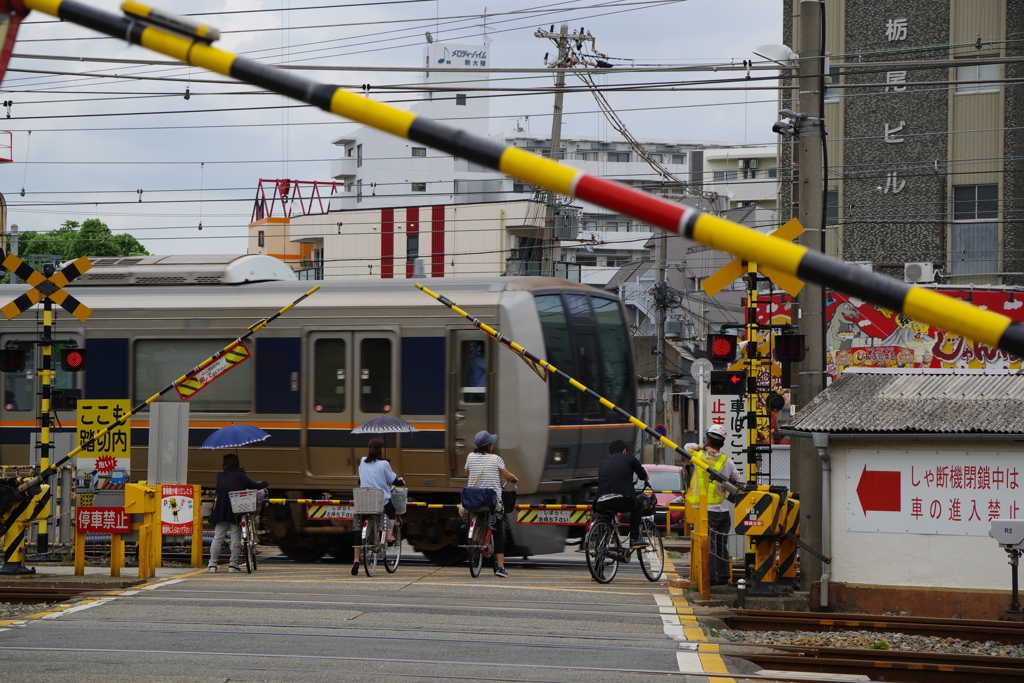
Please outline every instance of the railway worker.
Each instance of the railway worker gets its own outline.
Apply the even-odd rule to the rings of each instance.
[[[727,541],[731,526],[731,520],[725,492],[716,481],[712,487],[710,478],[703,468],[697,467],[690,479],[690,485],[686,497],[687,503],[698,504],[699,496],[702,492],[706,495],[708,511],[708,527],[710,535],[710,566],[708,574],[711,585],[727,585],[731,578]],[[726,436],[724,428],[717,424],[711,426],[706,432],[704,446],[689,442],[683,447],[687,451],[704,451],[702,458],[707,465],[730,480],[742,484],[742,479],[733,461],[725,454],[721,452]],[[684,464],[681,460],[676,464]]]
[[[615,440],[609,446],[609,454],[600,464],[598,486],[594,507],[595,511],[608,511],[630,513],[630,549],[643,548],[649,544],[640,539],[639,532],[641,517],[641,509],[634,487],[634,478],[644,481],[649,480],[649,475],[637,458],[629,453],[627,444],[621,440]]]
[[[467,478],[477,486],[483,488],[492,488],[496,493],[496,509],[490,517],[495,559],[494,575],[503,578],[510,576],[504,566],[505,548],[504,523],[504,509],[502,503],[501,477],[512,483],[518,483],[518,478],[506,468],[503,459],[493,452],[497,436],[484,430],[477,433],[474,438],[476,449],[468,455],[465,467]]]
[[[368,455],[360,459],[359,476],[360,487],[381,489],[384,494],[384,512],[389,521],[386,541],[392,544],[395,540],[395,525],[396,513],[394,505],[391,501],[391,488],[392,484],[400,485],[404,483],[393,471],[388,460],[382,456],[385,444],[383,438],[375,437],[368,442]],[[353,533],[354,563],[351,570],[353,576],[358,575],[361,556],[361,540],[358,533]],[[353,530],[360,528],[358,520],[353,520]]]
[[[238,573],[242,570],[238,567],[241,550],[241,531],[230,503],[230,492],[257,489],[266,489],[269,485],[267,481],[254,482],[241,470],[238,455],[230,452],[223,457],[222,472],[217,474],[217,486],[215,504],[209,520],[215,527],[215,535],[210,549],[209,572],[217,572],[220,549],[229,530],[232,539],[228,573]]]

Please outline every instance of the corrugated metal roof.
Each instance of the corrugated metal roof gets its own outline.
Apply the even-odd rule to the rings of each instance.
[[[785,429],[804,432],[849,433],[993,433],[1024,434],[1024,374],[931,373],[919,371],[874,373],[868,372],[845,373],[795,415]]]

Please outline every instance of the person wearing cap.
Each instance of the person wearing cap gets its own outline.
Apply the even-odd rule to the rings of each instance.
[[[630,549],[638,549],[650,545],[639,538],[639,529],[641,518],[641,508],[634,487],[634,477],[643,481],[648,481],[649,475],[635,456],[629,453],[628,446],[623,440],[615,440],[609,446],[609,454],[601,463],[598,475],[598,485],[594,505],[595,511],[604,511],[630,513]]]
[[[731,528],[729,508],[726,502],[726,494],[718,482],[714,482],[703,468],[695,467],[686,496],[687,503],[698,505],[701,492],[706,496],[708,511],[708,527],[710,535],[710,565],[708,573],[711,585],[727,585],[731,578],[727,541]],[[742,485],[742,479],[733,461],[725,454],[721,452],[726,437],[724,428],[720,425],[712,425],[707,431],[704,444],[688,443],[683,446],[686,451],[703,451],[702,459],[710,469],[720,473],[728,479]],[[685,461],[677,461],[678,465],[684,465]]]
[[[501,492],[501,477],[512,483],[518,482],[518,478],[507,469],[502,458],[494,453],[494,446],[498,437],[484,430],[477,433],[474,439],[476,449],[468,455],[465,467],[467,478],[472,485],[482,488],[492,488],[496,493],[497,504],[494,512],[491,516],[491,527],[495,556],[494,576],[505,578],[509,576],[504,566],[504,513]]]

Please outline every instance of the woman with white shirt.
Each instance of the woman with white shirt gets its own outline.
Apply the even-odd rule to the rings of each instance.
[[[497,504],[494,512],[491,516],[491,528],[495,554],[495,576],[504,578],[509,576],[504,566],[504,513],[501,492],[501,477],[512,483],[518,482],[518,478],[506,469],[504,461],[493,452],[497,436],[485,431],[479,431],[473,439],[477,449],[467,457],[465,468],[468,479],[474,486],[482,488],[492,488],[496,493]]]
[[[404,483],[393,471],[388,461],[383,458],[384,440],[380,438],[372,438],[368,444],[368,454],[360,460],[359,473],[360,488],[380,488],[384,493],[384,505],[383,510],[389,521],[386,541],[392,544],[395,540],[394,530],[396,514],[394,505],[391,501],[391,488],[392,484],[402,485]],[[361,547],[362,541],[358,532],[359,526],[359,519],[353,519],[353,529],[354,563],[351,570],[353,576],[358,575],[361,556]]]

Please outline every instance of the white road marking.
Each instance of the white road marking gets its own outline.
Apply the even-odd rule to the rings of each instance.
[[[654,594],[655,600],[661,609],[664,632],[667,636],[676,640],[686,640],[681,623],[677,614],[675,606],[667,595]],[[686,644],[692,647],[692,651],[676,652],[677,663],[681,672],[705,671],[703,664],[696,650],[697,644]]]

